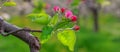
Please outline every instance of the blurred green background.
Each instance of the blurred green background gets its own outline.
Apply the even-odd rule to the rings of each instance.
[[[87,19],[85,19],[84,14],[79,16],[79,22],[80,30],[76,32],[76,36],[77,38],[75,46],[75,51],[73,52],[120,52],[120,16],[116,14],[113,13],[115,12],[108,12],[104,13],[103,10],[99,12],[99,32],[94,32],[94,27],[93,22],[94,24],[93,18],[94,17],[90,14],[85,15]],[[29,48],[28,45],[19,39],[11,35],[6,37],[5,37],[1,35],[0,36],[0,52],[29,52]],[[9,21],[8,22],[15,25],[21,27],[21,28],[26,27],[33,29],[39,29],[37,30],[41,29],[42,25],[36,24],[30,21],[30,19],[25,16],[27,14],[23,14],[19,13],[21,14],[15,15],[11,14],[13,16],[9,17],[11,18],[5,21]],[[41,46],[40,52],[71,52],[67,47],[61,44],[58,40],[56,36],[52,36],[52,38],[46,43],[42,45]],[[51,10],[49,11],[49,9],[45,9],[44,6],[46,6],[45,3],[48,3],[52,5],[52,4],[48,2],[50,1],[44,0],[46,1],[39,1],[39,3],[38,3],[36,8],[33,8],[33,13],[38,13],[46,11],[48,12],[48,15]],[[78,2],[76,2],[81,0],[73,0],[72,2],[74,3],[67,8],[72,8],[70,9],[74,11],[73,12],[77,14],[81,14],[82,13],[77,13],[77,11],[73,9],[76,9],[76,6],[79,6]],[[38,33],[33,33],[31,34],[35,35],[39,37],[40,34]],[[1,10],[1,14],[4,13],[4,10]],[[62,6],[62,3],[61,5],[59,4],[55,4],[58,5]],[[37,3],[38,2],[34,2],[37,0],[33,1],[33,2]],[[8,14],[10,14],[10,13],[8,11]],[[18,2],[16,0],[14,1]],[[18,12],[18,10],[15,11]],[[55,5],[54,3],[53,6]],[[54,0],[50,0],[52,1]],[[65,7],[64,5],[63,7]],[[8,8],[7,10],[9,10]],[[13,13],[12,11],[11,13]],[[51,15],[53,14],[49,14]],[[14,10],[14,7],[13,8]]]

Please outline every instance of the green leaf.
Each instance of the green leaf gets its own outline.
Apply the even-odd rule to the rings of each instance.
[[[48,25],[54,27],[52,26],[56,25],[59,19],[58,18],[58,14],[57,14],[54,16],[53,17]]]
[[[56,30],[60,28],[64,27],[69,24],[70,21],[68,20],[64,20],[56,24],[55,29]]]
[[[70,51],[74,51],[74,47],[76,40],[76,38],[74,30],[68,29],[66,29],[62,31],[59,31],[57,35],[58,39],[63,45],[68,46],[68,47]]]
[[[110,1],[105,1],[101,3],[101,6],[104,7],[112,4],[111,3]]]
[[[16,6],[16,3],[11,1],[10,2],[6,2],[2,5],[5,6]]]
[[[40,37],[42,45],[43,44],[45,43],[50,39],[51,35],[51,34],[53,30],[53,28],[48,26],[44,26],[46,27],[43,27],[42,32]]]
[[[74,0],[71,5],[72,6],[78,6],[80,1],[81,0]]]
[[[49,23],[51,17],[47,14],[43,13],[39,13],[41,14],[29,14],[28,17],[32,19],[33,22],[43,25],[45,25]]]
[[[27,15],[28,18],[32,19],[37,17],[37,14],[33,14],[35,13]]]
[[[108,0],[96,0],[97,2],[97,3],[101,4],[102,8],[103,7],[110,5],[112,3]]]
[[[101,3],[105,0],[96,0],[97,3]]]

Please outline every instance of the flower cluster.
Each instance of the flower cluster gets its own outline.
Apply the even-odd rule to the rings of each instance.
[[[64,15],[66,19],[70,19],[72,22],[76,22],[77,20],[77,16],[72,13],[72,11],[65,8],[61,8],[58,6],[54,6],[53,10],[55,11],[53,12],[59,12],[63,14],[64,14]],[[73,30],[79,30],[81,28],[79,26],[75,25],[73,28]]]

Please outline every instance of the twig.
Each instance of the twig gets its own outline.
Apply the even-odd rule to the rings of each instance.
[[[16,30],[9,32],[6,34],[4,35],[8,35],[14,33],[21,31],[33,32],[43,32],[40,30],[32,30],[27,28],[23,28],[23,29]]]

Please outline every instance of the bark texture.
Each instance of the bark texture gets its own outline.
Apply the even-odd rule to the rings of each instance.
[[[39,40],[38,41],[37,37],[35,37],[27,31],[20,31],[12,33],[12,35],[22,40],[28,44],[30,48],[30,52],[39,52],[40,47]],[[5,21],[3,21],[0,17],[0,22],[1,22],[3,23],[0,23],[0,27],[1,25],[5,26],[3,28],[6,33],[8,33],[12,31],[15,31],[20,29],[22,29],[9,23]]]

